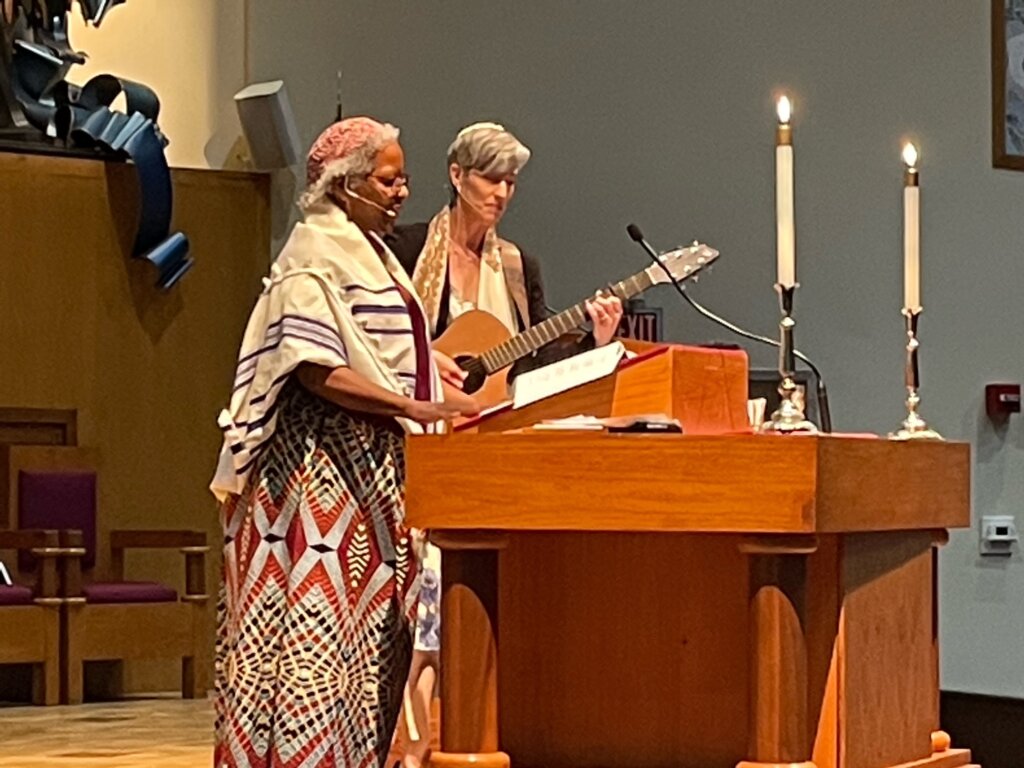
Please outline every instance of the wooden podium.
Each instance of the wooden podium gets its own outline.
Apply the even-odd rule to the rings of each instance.
[[[642,435],[526,432],[515,434],[461,434],[411,438],[408,449],[407,512],[410,525],[428,529],[443,551],[441,752],[432,755],[432,766],[543,768],[687,768],[814,765],[820,768],[952,767],[970,764],[969,751],[953,749],[938,728],[938,667],[934,548],[946,540],[946,529],[969,523],[969,446],[949,443],[905,443],[837,436]]]
[[[632,360],[624,360],[614,374],[516,410],[510,404],[459,426],[458,432],[501,432],[533,425],[544,419],[557,418],[583,413],[597,417],[661,413],[678,419],[686,425],[688,434],[716,434],[749,431],[746,411],[748,366],[747,355],[739,350],[680,346],[653,345],[641,342],[626,342],[639,355]]]

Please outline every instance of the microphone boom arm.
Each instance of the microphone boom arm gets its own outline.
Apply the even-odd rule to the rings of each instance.
[[[710,311],[691,297],[683,286],[674,278],[657,253],[644,238],[638,227],[633,223],[626,228],[629,235],[650,257],[664,272],[669,282],[685,301],[701,315],[732,332],[742,337],[778,348],[781,344],[778,340],[745,330]],[[819,370],[811,360],[799,350],[793,349],[793,356],[806,364],[815,375],[817,384],[816,388],[822,432],[832,433],[832,422],[826,386]]]

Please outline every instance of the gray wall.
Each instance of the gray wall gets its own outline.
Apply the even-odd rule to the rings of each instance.
[[[445,201],[443,152],[458,127],[478,119],[500,119],[535,150],[502,232],[543,258],[550,303],[564,306],[599,285],[645,266],[645,257],[625,238],[624,225],[636,220],[655,244],[665,247],[700,237],[724,254],[711,276],[694,288],[695,295],[741,324],[774,334],[773,91],[785,87],[795,100],[799,293],[797,308],[799,345],[819,361],[830,384],[837,430],[886,432],[902,419],[901,218],[901,139],[912,136],[920,145],[923,210],[923,365],[925,414],[946,436],[975,443],[974,513],[1009,513],[1024,525],[1024,439],[1019,416],[1006,431],[994,432],[982,414],[985,382],[1024,380],[1021,342],[1024,230],[1019,215],[1024,174],[990,169],[989,3],[979,0],[874,0],[852,3],[647,0],[626,2],[568,0],[372,2],[252,0],[251,58],[253,79],[285,78],[307,142],[334,114],[334,72],[344,67],[346,113],[370,113],[400,125],[414,183],[407,219],[427,218]],[[942,558],[943,687],[1024,697],[1024,572],[1020,559],[981,562],[976,531],[957,532]],[[690,342],[732,339],[680,308],[664,286],[648,298],[665,307],[670,338]],[[772,353],[750,350],[755,364],[771,366]]]

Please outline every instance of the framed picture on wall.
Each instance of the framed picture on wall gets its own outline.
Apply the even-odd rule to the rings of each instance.
[[[991,13],[992,35],[991,45],[993,101],[993,167],[1024,170],[1024,0],[992,0]]]

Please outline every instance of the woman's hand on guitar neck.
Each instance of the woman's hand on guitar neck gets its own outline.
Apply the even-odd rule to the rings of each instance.
[[[609,296],[599,292],[595,297],[585,303],[588,314],[592,320],[595,345],[599,347],[608,344],[614,336],[619,326],[623,313],[621,301],[616,296]]]
[[[432,350],[434,361],[443,382],[449,384],[457,389],[461,390],[462,386],[467,374],[451,357],[437,350]]]

